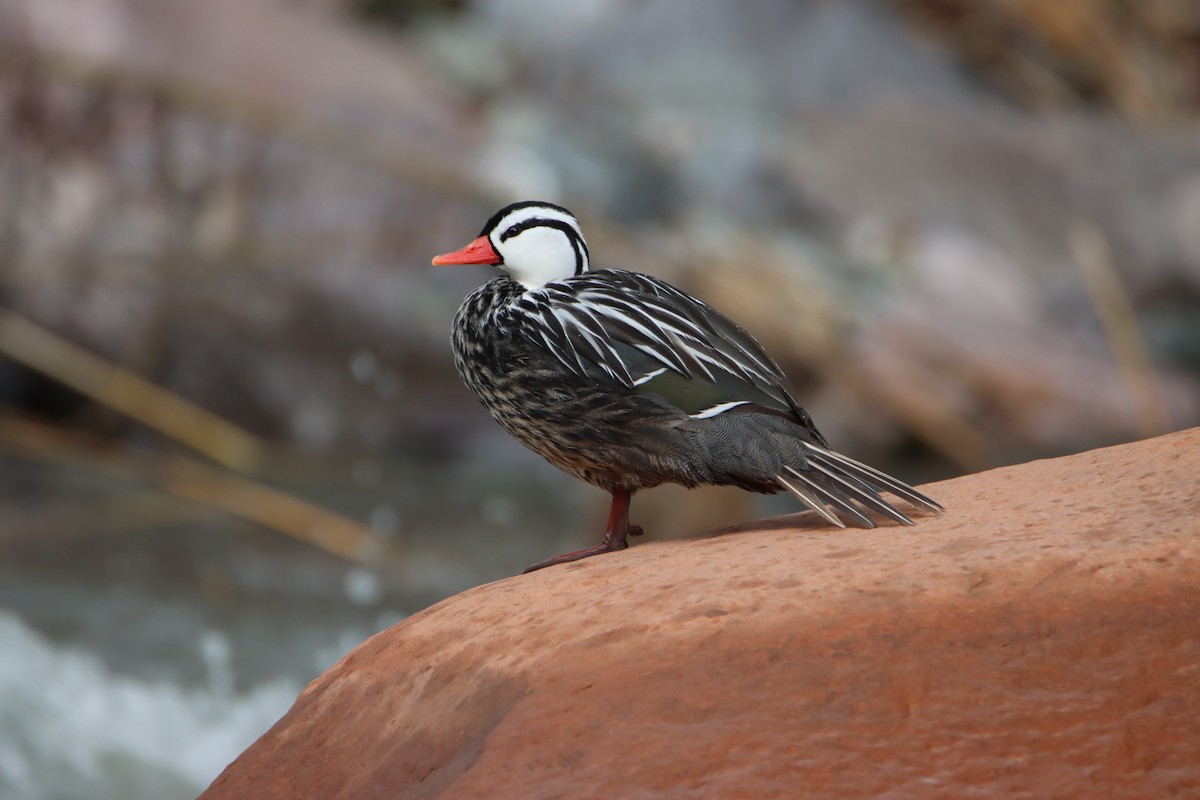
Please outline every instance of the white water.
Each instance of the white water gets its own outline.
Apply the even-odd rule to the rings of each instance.
[[[92,654],[71,647],[54,645],[7,611],[0,610],[0,800],[166,800],[195,798],[222,769],[287,711],[302,686],[281,679],[236,695],[230,669],[230,645],[221,633],[208,633],[199,643],[208,674],[208,685],[189,688],[116,674]]]

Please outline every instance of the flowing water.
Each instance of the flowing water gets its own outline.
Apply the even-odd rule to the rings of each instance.
[[[0,457],[0,800],[184,800],[200,793],[226,765],[284,714],[304,686],[368,636],[457,591],[509,575],[564,542],[558,531],[579,518],[580,488],[534,457],[518,453],[515,461],[436,465],[354,460],[354,468],[307,467],[291,474],[289,491],[374,525],[381,543],[379,558],[367,564],[349,563],[310,546],[220,514],[164,515],[159,495],[73,470]]]
[[[0,797],[45,800],[61,798],[93,798],[97,800],[128,800],[132,798],[193,798],[240,752],[286,711],[302,685],[298,679],[279,677],[240,691],[235,689],[228,638],[215,631],[202,636],[198,645],[208,661],[206,681],[185,687],[165,678],[139,678],[113,669],[94,653],[74,644],[57,644],[25,624],[17,615],[0,610],[0,739]]]

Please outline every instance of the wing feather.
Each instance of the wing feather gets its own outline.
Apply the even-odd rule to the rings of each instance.
[[[713,408],[733,409],[751,406],[807,420],[784,386],[783,371],[748,333],[712,308],[658,279],[620,270],[603,270],[583,273],[528,292],[518,307],[536,323],[532,328],[550,354],[568,371],[589,378],[605,375],[627,389],[659,393],[688,412],[715,415]],[[669,373],[651,376],[654,371],[665,368]]]

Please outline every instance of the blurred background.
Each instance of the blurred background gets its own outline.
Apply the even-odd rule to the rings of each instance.
[[[449,323],[463,295],[490,276],[486,268],[431,269],[429,258],[467,243],[500,204],[530,198],[561,202],[580,216],[597,266],[623,266],[669,279],[743,322],[785,366],[799,396],[836,448],[915,483],[1122,442],[1200,424],[1200,6],[1191,0],[655,0],[289,0],[0,0],[0,798],[192,798],[289,707],[299,689],[365,637],[444,597],[599,538],[608,497],[546,466],[494,425],[452,372]],[[798,512],[790,499],[665,487],[638,495],[633,516],[655,537],[693,535],[757,515]]]

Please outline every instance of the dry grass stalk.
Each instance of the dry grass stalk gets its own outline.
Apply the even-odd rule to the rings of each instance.
[[[1124,381],[1130,392],[1139,433],[1144,437],[1158,436],[1171,430],[1169,417],[1158,378],[1136,318],[1135,309],[1121,283],[1103,231],[1093,223],[1081,219],[1072,226],[1069,235],[1071,252],[1082,276],[1085,288],[1098,315]]]
[[[152,456],[128,446],[103,441],[75,432],[10,415],[0,415],[0,447],[20,457],[39,462],[76,467],[120,481],[156,487],[173,497],[236,516],[317,547],[347,560],[369,559],[376,555],[379,540],[368,528],[354,521],[281,491],[179,455],[165,454]]]
[[[250,471],[261,463],[264,447],[255,437],[216,415],[66,340],[25,318],[5,309],[0,309],[0,353],[65,385],[183,444],[221,464],[239,471]]]

